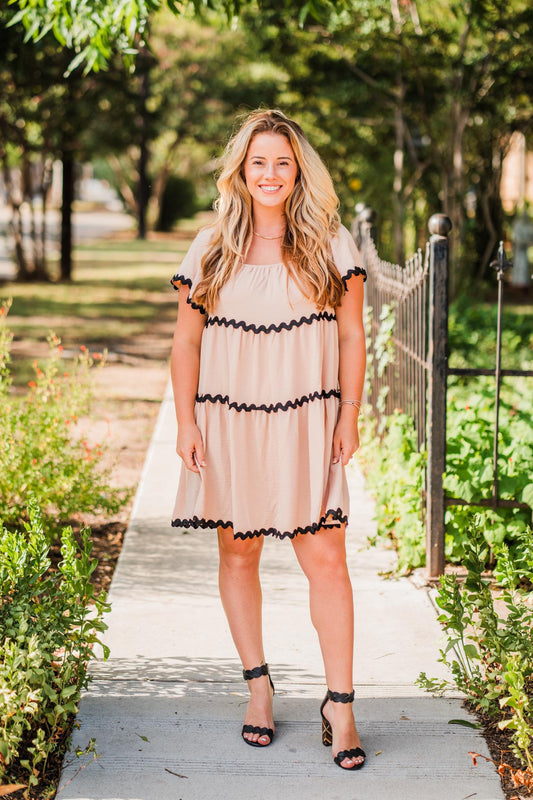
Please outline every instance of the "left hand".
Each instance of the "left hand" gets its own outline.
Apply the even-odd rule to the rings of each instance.
[[[359,444],[358,421],[357,416],[350,407],[346,408],[353,413],[343,413],[346,406],[343,406],[334,432],[333,441],[333,463],[336,464],[340,459],[345,467],[351,458],[359,448]]]

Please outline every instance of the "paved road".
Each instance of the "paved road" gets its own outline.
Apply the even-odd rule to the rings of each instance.
[[[247,693],[218,597],[216,537],[210,532],[187,533],[168,527],[178,475],[172,398],[168,392],[163,402],[132,513],[130,526],[110,591],[112,608],[105,640],[112,650],[110,660],[93,665],[94,682],[83,698],[72,747],[83,747],[94,736],[100,759],[80,771],[75,758],[67,757],[58,800],[274,800],[285,796],[295,800],[466,800],[503,800],[497,772],[485,762],[474,768],[468,751],[489,752],[477,730],[448,723],[452,719],[469,719],[458,697],[433,699],[413,684],[421,669],[436,677],[445,673],[437,662],[440,631],[429,595],[406,579],[384,580],[377,574],[395,565],[391,550],[367,547],[367,536],[375,534],[374,508],[357,467],[350,468],[351,514],[347,550],[356,603],[356,716],[368,761],[363,770],[346,774],[332,762],[330,750],[321,746],[319,705],[325,689],[319,648],[308,615],[306,582],[298,567],[289,541],[266,540],[262,564],[265,639],[275,687],[276,740],[265,750],[247,747],[239,736]]]

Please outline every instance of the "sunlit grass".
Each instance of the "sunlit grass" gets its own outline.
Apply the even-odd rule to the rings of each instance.
[[[33,361],[46,351],[46,339],[52,330],[59,337],[66,350],[77,351],[81,345],[100,351],[105,348],[119,352],[127,345],[142,343],[144,337],[158,338],[164,324],[176,319],[177,294],[170,284],[170,278],[176,271],[193,238],[194,229],[188,238],[147,241],[129,240],[120,235],[117,240],[106,240],[74,249],[73,280],[69,283],[5,283],[0,286],[0,301],[11,298],[12,304],[6,323],[14,335],[13,360],[14,385],[24,385],[33,378]]]

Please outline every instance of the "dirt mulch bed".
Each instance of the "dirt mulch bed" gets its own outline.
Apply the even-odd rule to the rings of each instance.
[[[512,738],[512,732],[498,729],[498,720],[480,711],[476,710],[470,702],[466,701],[465,706],[477,719],[483,731],[483,735],[487,744],[488,752],[479,754],[482,758],[477,760],[490,757],[501,777],[502,787],[506,800],[520,800],[533,797],[533,775],[529,776],[523,773],[524,765],[513,753],[511,748]]]

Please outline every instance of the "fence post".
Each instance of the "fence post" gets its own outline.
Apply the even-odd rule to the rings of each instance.
[[[354,221],[354,227],[352,232],[358,248],[361,249],[367,239],[370,239],[375,242],[376,240],[376,227],[375,223],[377,214],[371,206],[363,206],[359,211]]]
[[[443,573],[445,562],[445,499],[443,487],[443,474],[446,468],[446,401],[448,334],[448,260],[449,250],[448,235],[452,226],[451,220],[444,214],[435,214],[429,219],[430,245],[428,373],[427,446],[426,517],[426,568],[428,577],[435,577]]]

